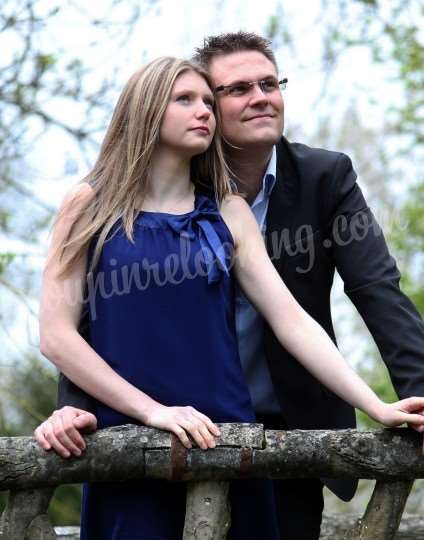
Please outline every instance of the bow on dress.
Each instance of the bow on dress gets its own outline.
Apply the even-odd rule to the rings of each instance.
[[[201,248],[202,257],[207,269],[208,283],[211,284],[218,282],[221,278],[222,272],[228,276],[230,272],[228,257],[225,252],[225,247],[222,242],[211,222],[218,222],[223,220],[216,205],[209,197],[197,193],[194,211],[180,216],[176,215],[170,215],[167,221],[171,229],[177,234],[191,241],[196,238],[196,229],[198,229]]]

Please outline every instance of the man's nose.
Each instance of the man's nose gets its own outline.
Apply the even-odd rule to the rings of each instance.
[[[268,103],[268,96],[263,90],[259,83],[255,83],[252,87],[250,92],[251,102],[252,103],[256,104],[261,103]]]

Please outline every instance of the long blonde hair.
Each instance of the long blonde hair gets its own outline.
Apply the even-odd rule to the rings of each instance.
[[[98,233],[98,239],[88,272],[92,271],[97,263],[104,243],[114,224],[120,219],[128,239],[133,243],[133,225],[140,206],[147,192],[154,150],[158,144],[161,122],[168,104],[175,81],[180,75],[188,71],[194,71],[204,78],[211,89],[213,88],[209,75],[201,66],[193,62],[172,57],[160,57],[134,73],[129,80],[120,95],[94,167],[83,180],[89,183],[93,191],[92,195],[77,213],[66,239],[58,248],[61,264],[59,276],[67,276],[84,253],[94,235]],[[231,192],[230,175],[224,157],[221,141],[219,112],[215,104],[214,111],[217,121],[217,128],[211,144],[207,151],[192,158],[190,168],[191,180],[195,185],[207,187],[213,191],[218,204]],[[74,229],[79,221],[78,234]]]

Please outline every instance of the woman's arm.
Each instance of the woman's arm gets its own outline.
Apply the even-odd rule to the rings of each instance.
[[[92,188],[84,182],[72,190],[65,198],[55,225],[43,275],[40,311],[40,351],[50,360],[71,380],[89,394],[112,408],[148,425],[173,431],[187,448],[191,445],[186,433],[187,430],[201,448],[214,446],[214,436],[219,434],[218,428],[205,416],[191,407],[166,407],[157,402],[128,382],[114,371],[79,334],[77,329],[81,315],[87,257],[87,252],[76,264],[71,273],[64,278],[59,276],[59,260],[57,248],[67,236],[76,214],[92,194]],[[81,226],[80,222],[76,227],[76,233]]]
[[[234,237],[235,247],[234,270],[241,287],[251,302],[265,318],[282,345],[294,356],[318,379],[336,394],[353,406],[363,410],[369,415],[384,424],[392,426],[406,422],[424,425],[424,416],[407,413],[423,408],[424,398],[409,398],[393,404],[384,404],[367,385],[346,362],[324,330],[310,317],[296,301],[281,279],[268,256],[263,239],[251,210],[243,199],[237,196],[230,196],[224,202],[221,209],[222,215]]]

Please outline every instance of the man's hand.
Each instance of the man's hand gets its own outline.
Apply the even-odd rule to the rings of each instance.
[[[48,450],[53,449],[60,455],[65,458],[72,456],[70,455],[80,456],[82,452],[86,447],[85,442],[80,432],[94,432],[97,428],[97,419],[92,413],[70,406],[66,406],[61,409],[54,411],[52,415],[35,429],[34,436],[38,443],[43,449]]]

